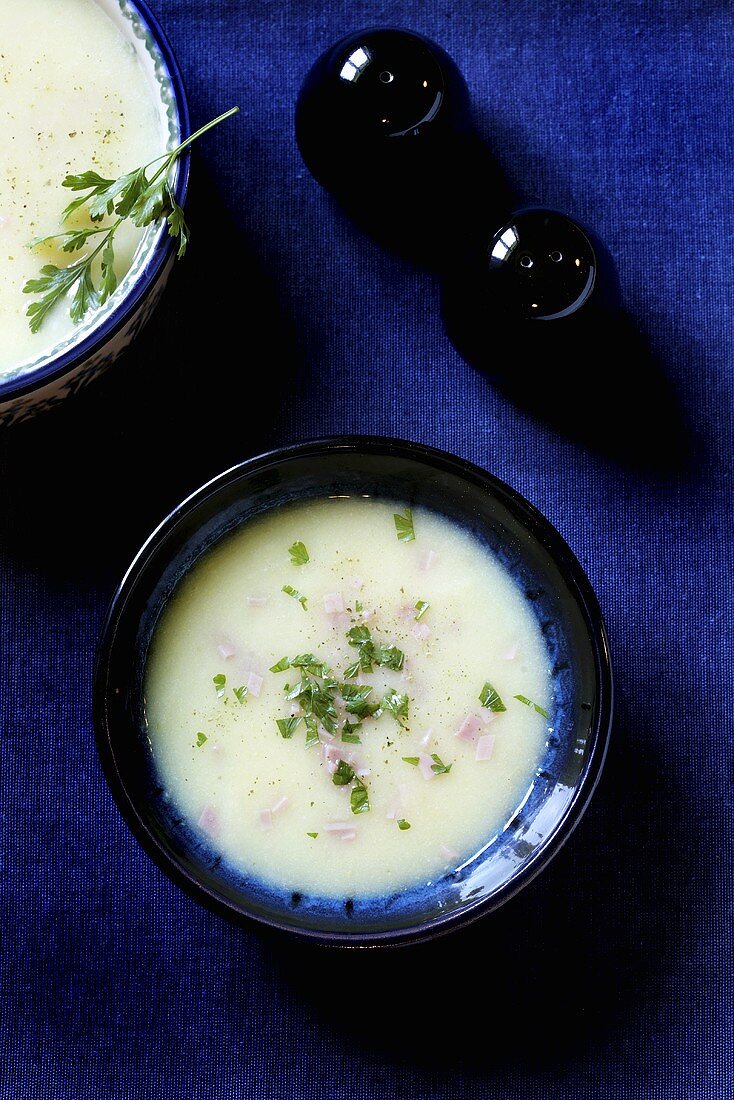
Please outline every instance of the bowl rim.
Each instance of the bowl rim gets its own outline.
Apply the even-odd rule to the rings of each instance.
[[[0,405],[31,393],[63,377],[102,346],[122,328],[157,279],[174,248],[174,239],[160,231],[143,266],[126,294],[89,335],[60,354],[49,359],[40,366],[0,382]],[[189,110],[181,72],[171,46],[158,20],[153,14],[145,0],[126,0],[127,5],[136,13],[156,44],[173,93],[171,103],[177,119],[182,141],[190,134]],[[178,168],[174,188],[174,197],[180,206],[184,205],[187,193],[190,167],[189,156],[178,159]]]
[[[251,457],[222,471],[188,495],[156,526],[136,554],[115,591],[101,629],[94,668],[93,715],[95,740],[103,771],[116,804],[136,839],[161,870],[190,896],[210,910],[238,925],[257,924],[318,943],[346,947],[398,946],[432,939],[473,922],[500,907],[539,874],[566,843],[585,811],[597,785],[606,755],[612,727],[614,686],[608,636],[597,597],[578,559],[552,523],[516,490],[476,464],[447,452],[424,444],[382,436],[340,435],[279,447]],[[299,927],[280,919],[251,912],[244,903],[236,906],[188,872],[159,842],[147,825],[118,770],[113,734],[107,720],[107,689],[111,657],[130,593],[147,570],[151,558],[183,519],[210,496],[244,476],[299,458],[315,457],[340,451],[406,458],[455,475],[500,499],[548,552],[574,595],[590,636],[599,698],[596,720],[589,733],[587,759],[572,796],[554,828],[524,865],[502,886],[453,913],[399,929],[374,932],[345,932]]]

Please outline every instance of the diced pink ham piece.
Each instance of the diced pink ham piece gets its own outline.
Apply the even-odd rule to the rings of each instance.
[[[364,582],[362,578],[358,576],[354,576],[350,582],[351,586],[358,590],[362,588],[364,584]]]
[[[236,652],[235,646],[228,642],[223,642],[217,646],[218,653],[225,660],[234,656]]]
[[[219,816],[215,808],[210,805],[206,805],[203,810],[198,821],[199,826],[204,832],[213,837],[217,835],[220,829],[220,821]]]
[[[268,596],[248,596],[246,601],[248,605],[253,606],[263,606],[267,604],[268,600]]]
[[[435,563],[439,555],[433,550],[429,550],[424,556],[421,562],[421,570],[427,571],[431,569]]]
[[[485,734],[479,738],[476,744],[475,761],[486,761],[490,760],[493,754],[495,738],[493,734]]]
[[[510,661],[514,660],[517,656],[518,652],[518,645],[513,645],[505,651],[503,655],[503,659]]]
[[[343,841],[350,841],[355,839],[356,835],[356,829],[351,823],[339,822],[329,822],[324,827],[324,831]]]
[[[412,630],[412,633],[415,638],[420,641],[425,641],[430,635],[430,627],[426,624],[420,623],[416,623]]]
[[[327,614],[340,614],[344,612],[344,603],[341,594],[336,592],[325,594],[323,601],[324,603],[324,609]]]
[[[333,775],[336,771],[339,759],[341,759],[341,750],[337,747],[328,743],[322,743],[322,752],[325,765],[329,774]]]
[[[263,682],[263,677],[252,671],[248,674],[247,684],[248,694],[256,697],[260,695]]]
[[[418,767],[425,780],[430,780],[436,777],[432,769],[434,762],[429,754],[422,753],[419,757],[419,762]]]
[[[264,809],[259,811],[257,815],[260,827],[262,831],[267,831],[271,829],[273,825],[273,811],[270,809]]]
[[[482,722],[476,715],[470,714],[464,720],[454,735],[460,739],[465,741],[472,742],[476,739],[482,728]]]
[[[447,862],[452,862],[457,861],[459,857],[457,852],[452,848],[446,845],[440,845],[440,853],[443,859]]]
[[[493,722],[498,718],[498,714],[488,709],[483,707],[481,713],[481,718],[485,725],[489,724]]]
[[[399,784],[397,790],[390,802],[386,816],[388,820],[395,820],[402,815],[402,811],[408,795],[408,788],[406,784]]]
[[[433,736],[433,729],[428,729],[425,733],[421,739],[419,743],[422,748],[427,748],[431,741]]]
[[[273,815],[277,814],[287,807],[290,801],[289,797],[284,795],[280,797],[272,807],[272,813]]]

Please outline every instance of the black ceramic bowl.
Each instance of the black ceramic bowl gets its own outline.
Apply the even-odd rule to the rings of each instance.
[[[612,678],[605,630],[594,592],[572,552],[550,523],[517,493],[481,469],[435,449],[396,440],[351,437],[329,439],[283,449],[249,460],[219,475],[188,498],[153,532],[132,563],[112,602],[99,648],[95,685],[95,720],[98,746],[108,781],[121,811],[144,848],[169,876],[201,902],[239,921],[248,918],[313,939],[345,945],[391,944],[425,939],[456,928],[498,907],[533,878],[568,838],[589,801],[604,761],[612,715]],[[486,843],[457,869],[434,880],[388,896],[333,899],[283,891],[228,864],[167,800],[155,772],[145,728],[142,686],[148,648],[159,616],[179,580],[219,539],[255,515],[282,504],[336,493],[374,496],[432,508],[469,529],[500,557],[522,586],[546,641],[553,682],[553,698],[546,752],[518,809],[498,835],[487,835]]]

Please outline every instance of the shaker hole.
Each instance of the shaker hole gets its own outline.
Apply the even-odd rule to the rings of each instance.
[[[550,258],[553,263],[560,263],[563,257],[562,254],[559,250],[555,250],[550,253]]]
[[[527,255],[523,255],[520,259],[519,263],[522,268],[528,269],[533,266],[533,261],[531,256]]]
[[[394,74],[387,70],[384,70],[379,75],[379,79],[382,83],[387,84],[391,83],[394,79]]]

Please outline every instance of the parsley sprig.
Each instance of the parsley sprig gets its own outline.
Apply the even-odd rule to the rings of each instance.
[[[29,280],[23,288],[25,294],[41,295],[40,299],[30,304],[27,310],[31,332],[37,333],[54,306],[76,286],[70,309],[71,320],[79,324],[89,311],[101,307],[116,290],[114,238],[119,227],[128,220],[140,228],[165,219],[169,236],[178,240],[178,259],[185,254],[190,235],[183,210],[176,201],[170,179],[172,169],[179,158],[198,138],[240,110],[235,106],[197,130],[174,149],[114,180],[104,178],[94,171],[67,175],[62,182],[63,187],[79,194],[63,210],[60,221],[62,225],[70,215],[85,206],[93,225],[34,239],[28,247],[33,248],[50,241],[59,241],[61,250],[72,255],[99,239],[91,253],[65,267],[49,264],[42,267],[38,278]],[[93,265],[98,256],[100,260],[99,284]],[[118,215],[111,224],[96,224],[113,215]],[[159,165],[150,177],[147,172],[155,165]]]

